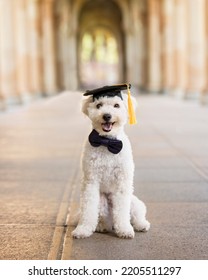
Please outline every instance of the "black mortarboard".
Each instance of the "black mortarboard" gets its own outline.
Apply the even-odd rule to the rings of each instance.
[[[121,94],[121,90],[125,90],[131,87],[131,85],[129,84],[117,84],[119,85],[106,86],[99,88],[98,88],[91,90],[87,90],[84,94],[84,96],[87,96],[91,95],[93,96],[93,100],[98,99],[101,97],[107,96],[108,97],[113,97],[118,96],[122,99],[123,99]]]
[[[112,97],[119,96],[122,100],[121,90],[128,90],[128,104],[129,122],[131,124],[136,124],[136,118],[132,102],[130,92],[131,84],[117,84],[119,85],[106,86],[99,88],[98,88],[91,90],[87,90],[84,94],[84,96],[87,96],[92,95],[93,97],[93,101],[96,99],[100,99],[98,98],[106,96],[108,97]]]

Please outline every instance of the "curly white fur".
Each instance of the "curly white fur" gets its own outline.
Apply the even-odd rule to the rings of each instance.
[[[83,100],[82,110],[90,119],[92,123],[92,127],[102,136],[115,138],[123,141],[123,149],[117,154],[110,153],[107,148],[103,146],[97,147],[93,147],[87,140],[85,144],[82,159],[82,166],[83,174],[81,196],[81,205],[79,221],[77,227],[72,233],[74,238],[83,238],[88,237],[96,231],[103,232],[107,232],[114,231],[119,237],[126,238],[134,238],[134,230],[139,231],[147,231],[150,227],[150,223],[145,219],[146,212],[146,208],[143,202],[133,195],[133,187],[134,165],[132,154],[131,146],[128,138],[124,131],[124,126],[128,119],[127,108],[127,98],[123,93],[123,100],[117,96],[115,97],[102,97],[93,101],[92,96]],[[107,113],[111,115],[112,129],[107,132],[103,130],[103,115]],[[136,102],[133,97],[133,102],[135,107]]]

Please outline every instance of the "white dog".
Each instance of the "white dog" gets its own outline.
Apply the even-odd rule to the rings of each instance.
[[[84,147],[82,163],[83,174],[81,196],[81,205],[79,221],[77,227],[72,233],[73,238],[83,238],[88,237],[96,231],[101,232],[109,232],[114,231],[116,235],[122,238],[134,238],[134,231],[147,231],[150,227],[150,223],[145,219],[146,212],[146,208],[143,202],[133,195],[133,183],[134,167],[131,146],[127,136],[124,131],[124,126],[128,119],[127,100],[127,96],[117,90],[115,95],[113,94],[107,95],[111,91],[111,87],[107,87],[106,91],[100,95],[91,95],[83,100],[82,110],[91,120],[93,129]],[[90,92],[85,95],[90,95]],[[135,103],[135,98],[132,102]]]

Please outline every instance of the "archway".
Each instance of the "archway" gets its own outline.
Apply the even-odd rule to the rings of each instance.
[[[100,86],[104,84],[110,84],[119,83],[123,81],[125,77],[125,70],[124,51],[125,53],[122,25],[122,18],[120,9],[114,1],[95,0],[97,1],[87,1],[82,8],[79,15],[78,46],[78,63],[77,61],[78,69],[78,79],[80,87],[87,87]]]

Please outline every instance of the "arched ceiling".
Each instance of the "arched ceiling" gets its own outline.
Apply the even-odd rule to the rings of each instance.
[[[109,0],[108,1],[102,0],[93,0],[95,1],[88,0],[83,6],[80,12],[79,17],[79,29],[83,35],[86,31],[88,31],[98,27],[102,27],[107,28],[114,32],[116,34],[119,30],[119,33],[122,27],[122,17],[120,9],[117,4],[113,1]]]

